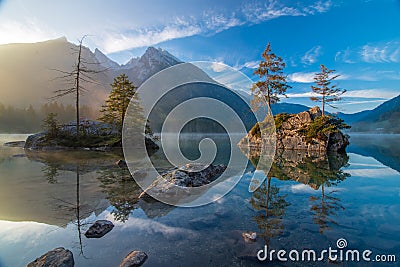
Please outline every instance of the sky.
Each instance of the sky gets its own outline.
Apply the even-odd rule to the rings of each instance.
[[[327,109],[333,112],[353,113],[365,109],[371,109],[400,93],[400,0],[331,0],[327,1],[315,0],[245,0],[190,0],[102,1],[88,0],[84,1],[72,0],[68,1],[36,0],[0,0],[0,44],[39,42],[64,36],[71,42],[77,43],[78,39],[88,33],[85,45],[92,49],[98,48],[119,64],[124,64],[132,57],[140,56],[148,46],[161,47],[185,62],[203,60],[221,62],[243,72],[256,80],[252,73],[261,59],[261,55],[267,43],[271,42],[273,52],[282,57],[286,64],[285,72],[292,87],[282,101],[305,104],[311,106],[316,105],[309,100],[314,73],[319,71],[320,64],[336,70],[339,76],[337,83],[348,91],[336,105],[338,109]]]

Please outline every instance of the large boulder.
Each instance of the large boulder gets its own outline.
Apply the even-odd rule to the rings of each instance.
[[[60,247],[50,251],[35,260],[27,265],[27,267],[73,267],[74,265],[74,260],[72,252],[64,248]]]
[[[178,168],[173,169],[157,177],[157,179],[138,197],[141,198],[149,195],[168,194],[176,194],[176,186],[183,188],[198,187],[209,184],[213,181],[225,171],[226,166],[221,164],[219,165],[213,165],[211,164],[207,166],[203,164],[186,164],[185,166]]]

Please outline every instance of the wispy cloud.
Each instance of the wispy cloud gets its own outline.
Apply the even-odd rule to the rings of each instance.
[[[332,6],[332,2],[330,1],[319,1],[314,4],[313,4],[308,7],[306,7],[302,10],[308,14],[312,14],[321,13],[327,12],[331,7]]]
[[[350,97],[369,98],[377,98],[390,99],[398,95],[400,93],[394,91],[390,89],[382,88],[374,88],[376,89],[372,89],[354,90],[348,91],[342,96],[346,97]]]
[[[388,43],[373,45],[364,45],[362,48],[361,52],[361,56],[363,61],[369,63],[386,63],[391,62],[396,63],[400,62],[400,42],[388,42]]]
[[[248,68],[255,69],[259,67],[259,61],[250,61],[248,62],[247,62],[242,66]]]
[[[380,70],[376,71],[376,70],[367,69],[365,70],[359,71],[359,73],[353,75],[354,80],[369,81],[380,81],[385,80],[383,81],[392,80],[400,80],[400,71],[388,70]]]
[[[138,31],[133,32],[117,33],[119,32],[111,33],[105,33],[106,38],[98,40],[96,40],[103,49],[105,53],[110,53],[122,51],[134,48],[149,46],[166,41],[178,38],[186,37],[191,36],[198,34],[202,31],[198,26],[194,25],[185,25],[173,24],[164,27],[160,29],[145,29]]]
[[[241,70],[245,68],[254,69],[258,68],[259,67],[259,63],[261,62],[257,61],[249,61],[247,62],[246,62],[242,64],[236,64],[234,67],[234,69],[239,70]]]
[[[222,62],[214,62],[213,64],[212,62],[211,68],[213,71],[219,73],[219,72],[223,72],[225,69],[226,71],[227,65]]]
[[[338,51],[335,55],[335,61],[338,62],[343,62],[348,64],[352,64],[356,63],[357,59],[357,55],[353,52],[355,51],[350,50],[350,48],[346,48],[346,49],[342,51]]]
[[[314,77],[316,73],[317,72],[297,72],[288,75],[288,80],[289,82],[304,83],[313,83],[314,81]],[[337,80],[346,80],[350,78],[350,76],[339,72],[340,73],[336,73],[340,76],[335,79]]]
[[[331,1],[317,1],[306,6],[298,4],[290,5],[292,6],[286,5],[280,1],[276,0],[271,0],[264,2],[248,2],[241,10],[245,16],[247,21],[257,23],[276,18],[284,16],[302,16],[313,15],[317,13],[323,13],[329,10],[332,5]]]
[[[322,53],[322,47],[320,46],[316,46],[307,51],[301,59],[302,63],[309,65],[313,64],[317,62],[318,58]]]
[[[347,98],[359,98],[356,101],[361,101],[357,103],[366,103],[366,101],[370,101],[370,100],[366,100],[369,99],[373,99],[375,100],[371,100],[373,102],[381,102],[385,100],[390,99],[398,95],[399,93],[394,91],[390,89],[381,88],[378,88],[374,89],[352,90],[348,91],[342,95],[343,101]],[[317,94],[311,91],[307,92],[301,93],[289,93],[286,95],[290,98],[306,98],[314,96],[318,96]],[[354,99],[350,100],[355,103]],[[348,102],[345,104],[349,104]]]
[[[344,50],[336,52],[335,60],[338,62],[350,63],[350,64],[359,62],[372,63],[400,63],[400,41],[394,40],[389,42],[369,43],[359,47],[354,47],[352,48],[348,47]]]
[[[293,73],[288,75],[288,79],[290,82],[305,83],[310,83],[314,82],[314,78],[315,74],[314,72],[296,72],[298,73]]]
[[[147,27],[137,29],[133,33],[130,28],[122,29],[108,30],[104,33],[107,37],[103,40],[96,40],[106,53],[110,53],[157,44],[169,40],[201,34],[214,34],[236,26],[257,24],[269,20],[284,16],[303,16],[312,15],[325,12],[331,7],[331,1],[318,1],[308,5],[300,4],[287,5],[278,0],[271,0],[264,2],[249,2],[231,10],[230,12],[214,10],[209,10],[201,11],[200,15],[173,17],[170,22],[163,26]],[[308,61],[313,61],[311,57]],[[316,52],[319,53],[319,47]]]
[[[131,3],[124,5],[98,5],[82,4],[82,8],[75,12],[79,19],[72,21],[66,14],[71,11],[72,3],[60,5],[49,4],[49,10],[56,8],[60,10],[65,9],[65,13],[57,17],[57,21],[53,21],[53,15],[33,4],[20,4],[16,1],[5,6],[9,15],[0,17],[0,43],[21,42],[34,42],[46,40],[65,35],[70,40],[75,40],[85,33],[90,34],[90,45],[99,48],[107,54],[158,44],[165,41],[198,35],[212,35],[231,28],[246,25],[253,25],[284,16],[308,16],[326,12],[332,7],[331,1],[314,0],[310,1],[296,1],[274,0],[226,1],[227,5],[196,3],[194,8],[188,4],[183,5],[176,0],[167,5],[161,0],[150,3],[142,4],[143,11],[137,11],[136,4]],[[37,14],[37,20],[32,19],[32,14]],[[182,7],[177,9],[177,4]],[[61,34],[56,34],[54,30]]]

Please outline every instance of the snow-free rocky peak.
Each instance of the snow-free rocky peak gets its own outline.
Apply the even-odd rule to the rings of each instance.
[[[117,69],[121,66],[119,64],[113,61],[104,54],[98,49],[96,48],[94,52],[94,55],[98,62],[102,65],[107,68],[116,69]]]

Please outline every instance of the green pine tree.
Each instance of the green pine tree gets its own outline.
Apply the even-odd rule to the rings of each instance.
[[[133,84],[124,73],[115,78],[113,83],[111,84],[112,90],[105,104],[100,111],[102,115],[99,119],[104,122],[116,125],[120,131],[122,131],[122,127],[125,117],[126,111],[131,100],[134,96],[137,88]]]
[[[256,110],[261,107],[266,105],[268,102],[268,106],[277,102],[280,100],[278,95],[285,95],[287,89],[292,87],[286,83],[287,76],[282,72],[286,65],[283,61],[283,59],[272,52],[270,43],[269,42],[266,48],[262,55],[263,60],[259,63],[259,67],[254,71],[254,74],[259,75],[260,80],[252,85],[251,91],[254,96],[252,103],[253,108]],[[266,99],[267,103],[264,103]]]
[[[336,70],[329,69],[322,64],[320,66],[321,71],[315,74],[314,79],[316,86],[311,86],[313,92],[314,92],[320,96],[314,96],[309,98],[313,101],[322,103],[322,116],[324,116],[325,110],[325,104],[326,104],[333,108],[337,108],[329,103],[339,101],[340,101],[341,97],[340,96],[346,92],[346,90],[339,88],[337,84],[333,84],[331,83],[341,75],[332,75]]]

